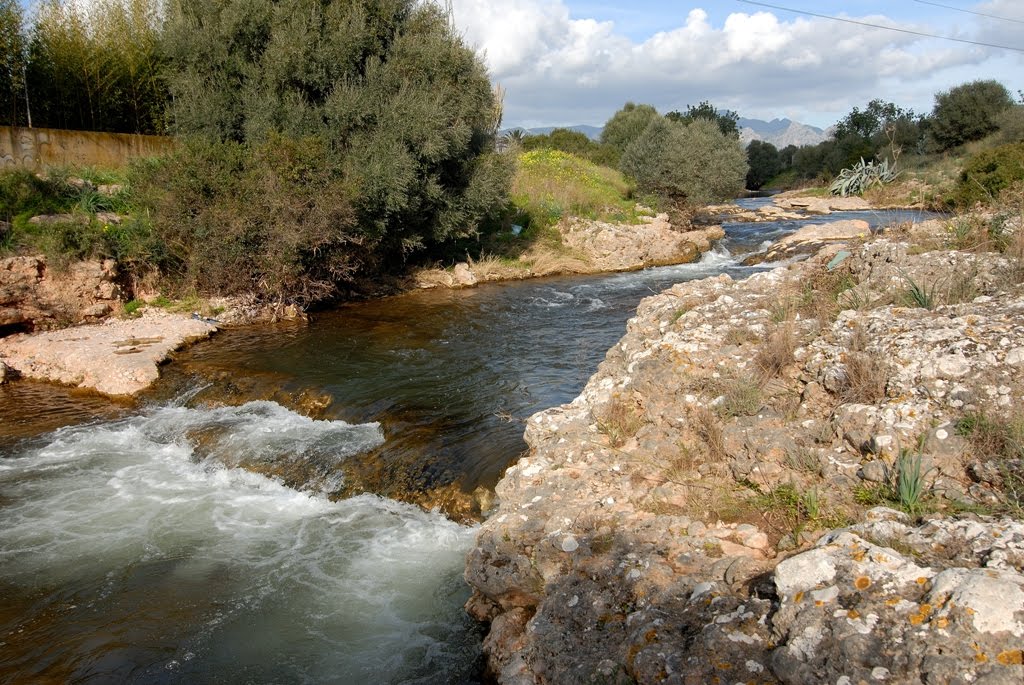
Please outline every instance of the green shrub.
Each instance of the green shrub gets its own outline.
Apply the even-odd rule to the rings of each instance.
[[[595,164],[615,168],[618,164],[620,153],[610,145],[597,142],[580,132],[562,128],[556,128],[548,134],[538,135],[529,135],[522,139],[521,146],[523,151],[546,149],[557,150],[571,154],[591,162]]]
[[[539,149],[519,154],[517,168],[512,187],[512,202],[520,221],[535,229],[551,226],[564,216],[572,216],[613,221],[627,221],[637,218],[632,185],[616,170],[594,164],[569,153],[547,149]]]
[[[683,200],[693,205],[734,197],[743,191],[748,168],[746,154],[736,138],[723,134],[715,122],[699,118],[688,124],[676,123],[659,116],[651,120],[642,134],[629,145],[621,158],[620,167],[623,172],[636,179],[640,189],[671,201]]]
[[[142,191],[153,216],[156,235],[168,245],[171,273],[180,284],[206,292],[254,291],[270,298],[308,302],[332,295],[337,282],[403,267],[411,254],[477,235],[481,221],[505,207],[513,159],[492,152],[501,109],[480,58],[462,42],[445,13],[434,2],[354,0],[205,1],[179,0],[169,6],[166,43],[171,67],[167,76],[174,99],[169,113],[175,133],[190,141],[146,180]]]
[[[994,80],[979,80],[963,84],[935,95],[935,104],[929,124],[929,132],[940,150],[947,150],[974,140],[979,140],[999,128],[999,116],[1013,105],[1013,101],[1006,87]]]
[[[967,161],[959,178],[955,197],[958,205],[969,206],[977,202],[989,203],[997,197],[1001,191],[1018,181],[1024,180],[1024,142],[1017,142],[1003,145],[980,152]]]

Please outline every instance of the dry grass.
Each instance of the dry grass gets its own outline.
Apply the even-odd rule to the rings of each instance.
[[[703,407],[697,407],[691,414],[695,431],[704,444],[710,459],[717,462],[723,461],[727,456],[721,422],[716,414]]]
[[[761,374],[763,381],[776,377],[784,368],[794,360],[794,352],[797,346],[797,340],[791,325],[787,324],[778,327],[764,338],[754,359],[756,365]]]
[[[718,410],[721,415],[726,417],[745,416],[753,416],[763,407],[763,398],[761,385],[757,382],[747,379],[735,379],[725,384],[723,398]]]
[[[889,378],[889,371],[887,365],[875,356],[862,351],[855,351],[851,350],[847,355],[845,362],[846,372],[846,382],[841,394],[842,399],[847,402],[866,404],[874,404],[885,399],[885,393]]]
[[[639,408],[636,403],[615,394],[607,404],[594,413],[599,431],[608,437],[610,445],[614,448],[622,447],[628,440],[634,436],[643,424],[643,419]]]

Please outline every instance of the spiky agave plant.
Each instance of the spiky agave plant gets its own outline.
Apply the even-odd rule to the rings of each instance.
[[[901,173],[895,169],[895,162],[891,167],[887,158],[878,165],[873,161],[866,162],[862,157],[859,162],[850,168],[843,169],[829,188],[829,192],[833,195],[847,196],[862,193],[873,185],[883,185],[891,182]]]

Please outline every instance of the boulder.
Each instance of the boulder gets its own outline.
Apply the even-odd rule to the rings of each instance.
[[[474,285],[479,281],[467,263],[461,262],[454,266],[452,274],[456,285],[460,287],[465,287]]]

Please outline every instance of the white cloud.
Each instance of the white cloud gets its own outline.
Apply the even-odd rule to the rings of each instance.
[[[914,85],[935,80],[948,70],[965,67],[975,69],[998,51],[925,39],[916,36],[820,19],[781,19],[770,12],[732,13],[717,27],[702,8],[692,9],[681,26],[669,27],[638,43],[617,32],[614,23],[573,16],[563,0],[453,0],[455,21],[471,45],[483,49],[493,79],[506,87],[506,124],[517,125],[601,123],[627,100],[650,103],[665,111],[708,99],[718,106],[737,109],[744,117],[798,111],[806,119],[833,119],[876,96],[921,110],[930,109],[930,92],[916,96],[928,102],[907,101],[900,94],[920,91]],[[1020,0],[992,0],[991,14],[1021,15]],[[883,16],[860,18],[871,23],[892,23]],[[906,28],[933,33],[937,28],[921,25]],[[1020,42],[1022,25],[1012,25]],[[1009,24],[987,19],[988,24]]]

